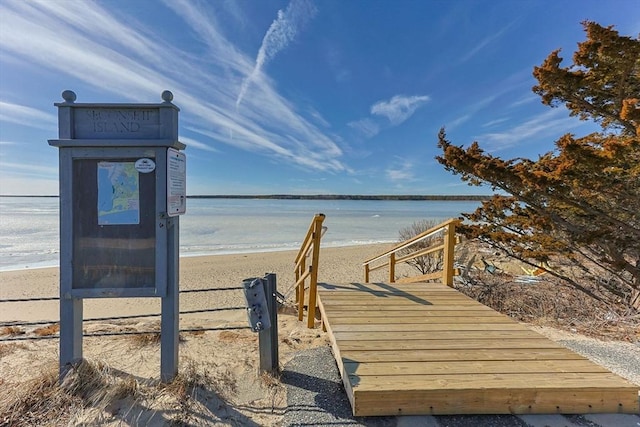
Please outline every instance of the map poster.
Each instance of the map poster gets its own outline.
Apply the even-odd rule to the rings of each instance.
[[[98,195],[97,201],[98,205],[98,225],[115,225],[140,224],[139,179],[138,172],[135,167],[135,162],[115,162],[99,161],[97,167],[97,173]]]

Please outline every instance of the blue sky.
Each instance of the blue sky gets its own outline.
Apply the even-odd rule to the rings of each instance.
[[[484,0],[389,0],[197,1],[175,0],[44,1],[4,0],[0,2],[0,194],[58,194],[58,151],[46,142],[57,137],[57,112],[52,103],[62,101],[61,92],[67,88],[77,92],[77,102],[159,103],[162,90],[171,90],[180,112],[180,140],[187,145],[187,194],[487,194],[490,189],[469,187],[436,163],[438,129],[445,125],[450,140],[459,146],[477,140],[485,150],[502,157],[532,157],[553,149],[553,141],[566,132],[585,134],[597,128],[569,117],[565,108],[549,109],[530,91],[535,82],[531,71],[554,49],[561,48],[566,62],[585,35],[580,22],[586,19],[613,26],[624,35],[636,37],[640,32],[640,7],[637,0]]]

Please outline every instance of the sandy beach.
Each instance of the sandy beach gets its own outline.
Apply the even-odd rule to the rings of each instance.
[[[198,328],[213,329],[202,332],[181,333],[180,356],[180,372],[205,372],[203,381],[210,382],[215,395],[214,407],[194,409],[189,411],[206,413],[224,425],[275,425],[282,416],[286,406],[285,387],[276,381],[269,381],[257,375],[259,365],[257,335],[248,329],[245,310],[235,310],[185,315],[180,318],[180,329]],[[239,287],[245,278],[262,276],[266,273],[276,273],[279,292],[294,298],[294,261],[297,251],[284,251],[180,258],[180,290]],[[158,383],[160,351],[158,343],[146,343],[129,336],[84,337],[83,357],[108,367],[113,384],[132,377],[140,384],[149,381]],[[18,394],[32,378],[36,381],[57,371],[58,339],[0,342],[0,387]],[[133,425],[160,425],[175,419],[163,413],[167,406],[172,407],[171,399],[152,399],[145,408],[132,404],[129,399],[109,401],[71,415],[70,423],[87,422],[103,425],[120,425],[121,421],[135,418]],[[318,280],[338,282],[363,280],[363,261],[387,249],[392,245],[372,245],[322,249]],[[57,268],[45,268],[0,272],[0,299],[13,299],[57,297],[59,292],[59,272]],[[291,308],[279,314],[280,365],[284,366],[298,351],[328,345],[327,335],[320,328],[308,329]],[[160,298],[84,299],[84,319],[160,313]],[[4,302],[0,311],[0,323],[58,321],[58,301]],[[245,301],[241,290],[181,294],[180,311],[188,311],[215,308],[244,307]],[[84,324],[85,333],[109,333],[117,331],[152,331],[158,328],[159,317],[137,319],[91,321]],[[34,336],[43,325],[31,325],[18,328],[17,338]],[[208,421],[197,422],[191,419],[190,423],[197,425],[219,425]],[[4,401],[0,397],[0,413]]]
[[[180,289],[185,290],[242,286],[242,279],[253,277],[262,277],[267,273],[276,273],[279,293],[288,294],[294,283],[294,261],[297,251],[280,251],[209,256],[186,257],[180,258]],[[318,277],[319,281],[334,282],[363,281],[363,261],[391,247],[387,244],[374,245],[327,248],[322,248]],[[0,299],[17,299],[59,296],[59,270],[55,268],[44,268],[0,272]],[[84,299],[84,318],[160,313],[160,298],[128,298],[116,299]],[[0,311],[0,322],[23,321],[57,321],[59,317],[57,301],[42,301],[44,302],[5,303]],[[235,307],[244,304],[242,292],[226,292],[186,294],[181,296],[181,311],[220,307]],[[380,280],[384,279],[384,273],[380,270]],[[199,318],[210,319],[210,314]],[[245,313],[240,313],[244,319]]]
[[[181,333],[179,376],[197,387],[189,389],[202,395],[188,397],[186,405],[178,395],[167,395],[169,389],[159,384],[160,351],[157,342],[137,339],[131,336],[85,337],[83,349],[85,358],[97,364],[102,376],[101,384],[115,385],[134,384],[129,393],[102,394],[89,405],[65,415],[64,424],[74,425],[84,423],[109,426],[126,425],[165,425],[178,421],[193,425],[249,425],[278,426],[287,408],[286,388],[278,379],[258,375],[259,362],[257,336],[247,328],[244,297],[241,289],[181,294],[180,311],[235,307],[239,309],[181,316],[180,329],[206,329],[205,331]],[[295,251],[288,251],[180,258],[180,290],[240,287],[244,278],[261,277],[267,272],[276,273],[279,291],[293,300],[294,266]],[[6,392],[0,399],[0,425],[8,410],[5,402],[21,393],[32,393],[31,382],[57,374],[58,339],[0,342],[0,387]],[[572,343],[588,357],[590,349],[597,349],[595,361],[640,385],[639,369],[629,369],[628,362],[633,358],[640,365],[636,345],[631,343],[607,343],[547,328],[534,328],[539,332],[570,347]],[[363,261],[388,249],[390,244],[321,249],[319,281],[339,283],[363,280]],[[0,299],[58,297],[59,275],[57,267],[0,272]],[[279,315],[280,367],[284,366],[298,354],[309,349],[328,346],[328,338],[317,323],[316,329],[307,329],[304,323],[298,321],[294,308],[284,308]],[[84,319],[160,313],[160,298],[124,298],[120,299],[84,299]],[[0,309],[0,321],[3,327],[14,322],[58,321],[58,301],[35,301],[31,302],[5,302]],[[85,333],[140,332],[157,330],[159,317],[85,322]],[[15,338],[34,336],[43,325],[18,327]],[[372,276],[372,280],[386,280],[383,269]],[[612,359],[607,356],[609,348],[619,353]]]

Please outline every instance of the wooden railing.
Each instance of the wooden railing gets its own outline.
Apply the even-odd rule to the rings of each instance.
[[[296,301],[298,305],[298,318],[301,322],[304,317],[305,295],[305,282],[309,278],[309,296],[307,304],[308,310],[308,315],[307,324],[308,328],[314,328],[317,291],[317,284],[320,242],[323,232],[322,224],[326,216],[320,213],[315,215],[311,223],[305,238],[295,259],[296,297]],[[311,253],[311,263],[307,266],[307,259]]]
[[[443,284],[453,287],[453,277],[455,273],[454,264],[454,251],[456,242],[455,229],[461,222],[459,219],[450,219],[413,237],[399,244],[387,251],[364,262],[364,279],[367,284],[369,281],[370,272],[376,270],[383,268],[388,267],[389,271],[389,282],[410,283],[441,278]],[[396,280],[395,273],[396,265],[402,263],[407,262],[413,259],[438,252],[443,250],[443,270],[426,274]],[[439,233],[443,233],[444,237],[443,242],[426,248],[422,248],[401,257],[397,258],[396,255],[399,251],[409,248],[419,242],[434,236]],[[384,263],[372,267],[371,264],[382,259],[386,259]]]

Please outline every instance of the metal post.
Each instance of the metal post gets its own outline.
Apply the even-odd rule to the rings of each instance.
[[[277,303],[276,297],[277,293],[277,287],[276,274],[272,273],[268,273],[262,281],[264,288],[266,299],[268,313],[271,325],[271,328],[260,330],[259,335],[260,372],[267,372],[274,373],[278,371],[279,367],[278,342]]]
[[[179,259],[178,255],[179,229],[179,217],[175,217],[167,220],[167,249],[168,253],[167,262],[167,291],[166,296],[162,298],[161,307],[161,381],[165,382],[169,382],[173,380],[177,374],[178,370],[179,318]]]

